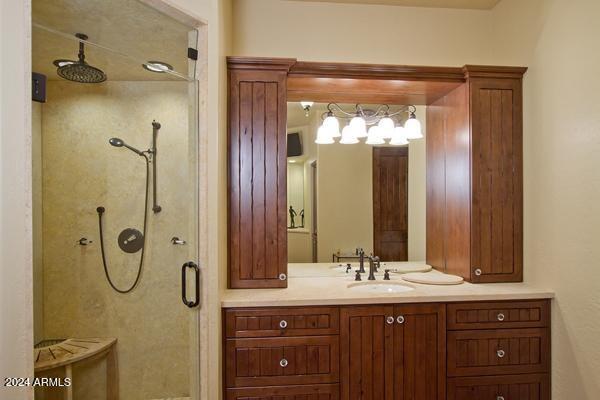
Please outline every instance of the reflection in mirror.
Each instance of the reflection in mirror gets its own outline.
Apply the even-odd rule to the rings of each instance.
[[[425,135],[425,108],[402,105],[367,105],[314,103],[308,110],[298,102],[289,102],[288,107],[288,263],[325,263],[329,266],[357,262],[360,248],[368,255],[377,255],[384,262],[413,261],[421,265],[425,257],[425,137],[419,138],[418,131],[409,126],[420,120],[421,132]],[[361,121],[351,121],[357,112],[366,119],[366,127],[361,126]],[[373,126],[384,126],[390,124],[387,131],[372,129]],[[335,116],[339,126],[326,118],[331,115]],[[392,120],[379,123],[387,114]],[[397,127],[406,127],[413,130],[407,132]]]

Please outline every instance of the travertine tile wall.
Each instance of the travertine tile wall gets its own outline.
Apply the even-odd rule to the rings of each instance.
[[[48,84],[48,100],[42,110],[43,186],[43,232],[44,338],[87,337],[118,337],[118,349],[121,398],[131,400],[189,396],[189,330],[190,312],[180,301],[180,267],[188,258],[189,246],[174,246],[169,242],[172,236],[186,237],[195,210],[192,206],[193,190],[189,187],[188,116],[187,82],[110,82],[98,85],[86,85],[54,81]],[[142,230],[145,175],[145,164],[142,158],[123,148],[114,148],[107,143],[110,137],[119,137],[139,149],[150,148],[153,118],[160,122],[158,170],[158,198],[163,211],[158,214],[149,213],[144,271],[139,285],[132,293],[123,295],[113,291],[105,280],[100,252],[96,206],[105,206],[105,242],[109,266],[113,279],[119,287],[128,286],[135,277],[140,253],[126,254],[119,250],[115,239],[123,228],[132,227]],[[78,367],[74,373],[75,399],[104,399],[104,363],[94,362]],[[94,241],[89,247],[76,246],[76,241],[83,236]]]

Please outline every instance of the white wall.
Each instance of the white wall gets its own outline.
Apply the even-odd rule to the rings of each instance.
[[[33,341],[32,266],[31,169],[31,131],[30,64],[28,56],[30,51],[30,27],[27,17],[30,11],[30,1],[0,1],[0,278],[0,377],[25,377],[33,375],[32,345]],[[34,392],[29,388],[7,388],[0,384],[0,397],[18,400],[32,398]]]
[[[600,103],[600,54],[598,42],[600,35],[600,3],[596,0],[503,0],[494,10],[496,62],[529,66],[524,82],[524,187],[525,281],[551,288],[556,291],[552,317],[552,372],[553,398],[559,400],[567,399],[588,400],[597,399],[600,392]]]
[[[491,15],[489,11],[441,9],[385,6],[303,2],[299,1],[264,0],[233,0],[233,52],[237,55],[276,57],[292,57],[307,61],[322,61],[461,66],[467,63],[488,63],[493,55],[490,45],[491,29]]]
[[[426,245],[426,142],[427,138],[426,115],[426,107],[417,107],[416,115],[421,123],[424,139],[409,141],[408,192],[408,261],[425,261]]]

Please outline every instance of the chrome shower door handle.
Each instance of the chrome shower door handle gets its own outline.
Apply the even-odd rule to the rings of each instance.
[[[190,261],[183,264],[181,271],[181,286],[182,300],[185,305],[190,308],[193,308],[198,306],[200,302],[200,272],[199,268],[197,264],[191,261]],[[187,299],[187,273],[188,269],[193,269],[195,274],[195,297],[193,301]]]

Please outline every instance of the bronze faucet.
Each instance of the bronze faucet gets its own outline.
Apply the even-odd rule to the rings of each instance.
[[[369,273],[368,280],[376,280],[375,275],[376,270],[376,266],[379,262],[379,257],[375,256],[369,256]]]
[[[364,264],[365,253],[364,252],[362,248],[361,248],[359,252],[359,269],[360,273],[365,273]]]

